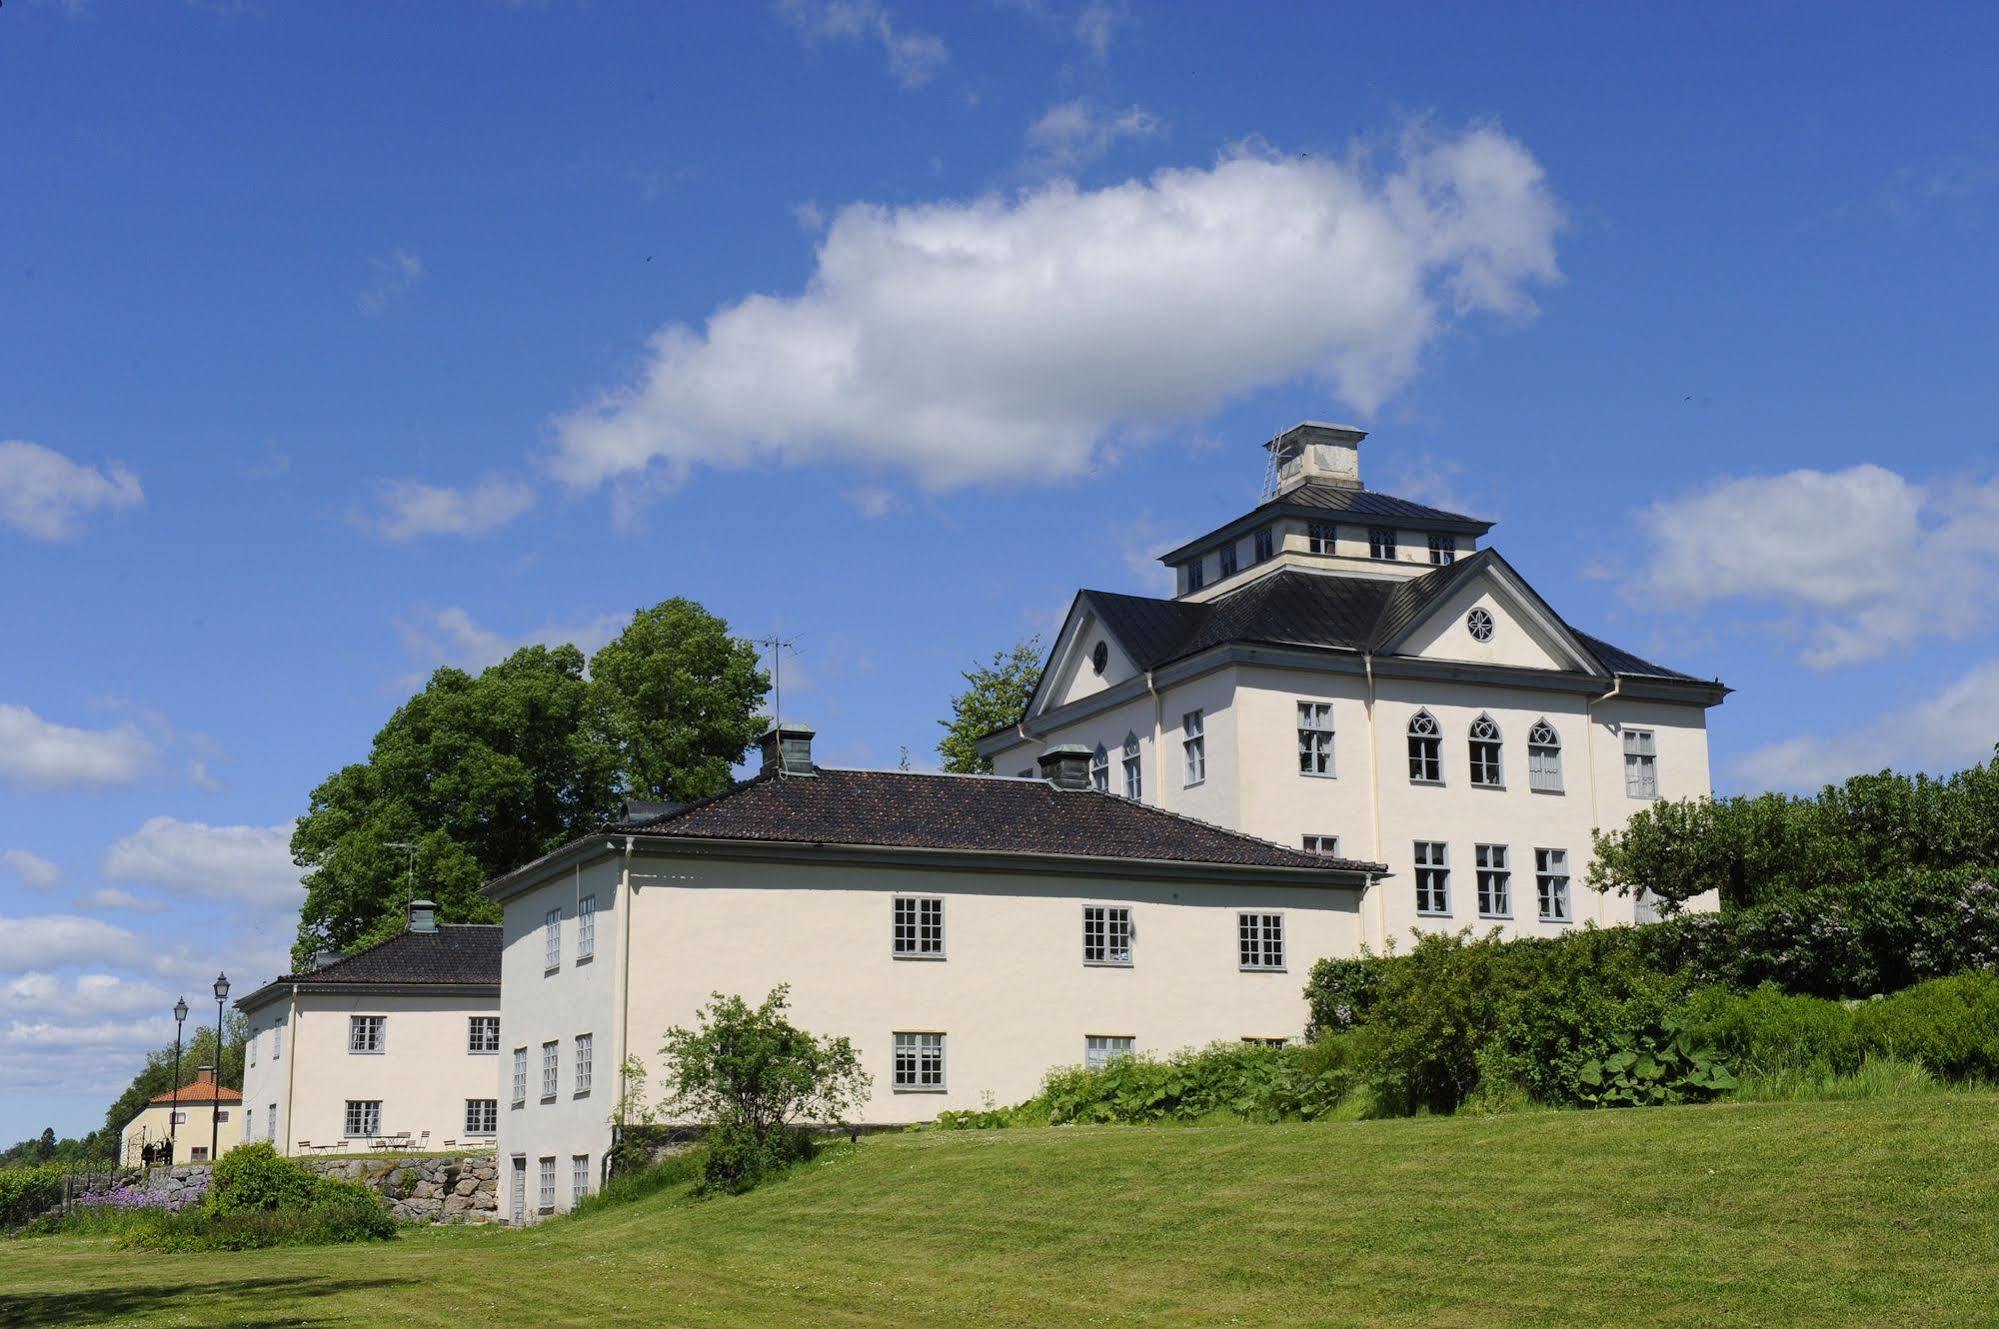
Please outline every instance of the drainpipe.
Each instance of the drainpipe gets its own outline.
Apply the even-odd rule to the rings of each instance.
[[[617,1043],[619,1099],[623,1101],[629,1089],[624,1070],[628,1056],[631,920],[636,891],[630,868],[636,837],[626,835],[618,892],[620,907],[620,956],[618,978],[620,995]],[[618,1126],[613,1127],[613,1145],[620,1143]]]
[[[1154,683],[1154,672],[1148,668],[1145,675],[1147,692],[1153,697],[1155,711],[1153,737],[1155,773],[1154,787],[1156,791],[1156,805],[1164,809],[1165,803],[1164,795],[1166,787],[1164,771],[1163,742],[1163,697],[1157,690]]]
[[[1593,715],[1594,705],[1614,700],[1621,692],[1622,676],[1614,676],[1612,689],[1603,696],[1586,700],[1586,758],[1588,765],[1592,829],[1600,829],[1602,824],[1599,809],[1598,780],[1594,757],[1594,736],[1596,725]],[[1606,922],[1607,894],[1598,892],[1595,910],[1599,924]]]
[[[1375,721],[1375,686],[1371,652],[1363,652],[1367,692],[1365,707],[1368,737],[1369,781],[1372,856],[1375,862],[1386,862],[1381,844],[1381,815],[1380,811],[1381,787],[1379,778],[1378,749]],[[1379,879],[1370,877],[1370,886],[1374,891],[1381,943],[1385,945],[1388,938],[1387,906],[1385,892],[1380,887]]]
[[[285,1098],[283,1152],[286,1156],[290,1156],[293,1148],[292,1125],[294,1118],[294,1100],[295,1071],[298,1059],[298,986],[295,982],[291,987],[288,1021],[292,1037],[293,1058],[287,1069],[287,1086]]]

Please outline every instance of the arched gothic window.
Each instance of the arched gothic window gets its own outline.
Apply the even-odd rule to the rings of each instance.
[[[1128,732],[1123,745],[1122,770],[1124,796],[1135,801],[1142,799],[1142,787],[1140,745],[1135,733]]]
[[[1563,792],[1560,737],[1545,717],[1535,723],[1528,734],[1528,752],[1531,789],[1535,791],[1557,793]]]
[[[1109,769],[1108,754],[1105,744],[1099,743],[1094,750],[1090,767],[1091,782],[1094,789],[1100,792],[1108,792]]]
[[[1437,721],[1427,710],[1419,710],[1410,722],[1408,730],[1408,752],[1410,780],[1414,782],[1442,783],[1440,728]]]
[[[1502,763],[1502,737],[1498,726],[1488,714],[1481,713],[1471,724],[1469,734],[1470,775],[1472,784],[1478,786],[1503,786]]]

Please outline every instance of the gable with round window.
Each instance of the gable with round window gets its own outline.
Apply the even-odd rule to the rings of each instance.
[[[1101,640],[1095,644],[1090,658],[1093,672],[1098,675],[1102,675],[1106,669],[1109,657],[1107,644]]]
[[[1489,611],[1482,607],[1471,609],[1466,618],[1466,628],[1475,641],[1488,642],[1493,638],[1495,625],[1493,617]]]

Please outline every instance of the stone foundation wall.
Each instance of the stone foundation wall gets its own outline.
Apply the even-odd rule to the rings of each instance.
[[[430,1156],[395,1158],[301,1158],[297,1160],[318,1175],[362,1182],[384,1196],[398,1221],[481,1224],[499,1219],[497,1155],[487,1154],[450,1158]],[[90,1187],[90,1193],[110,1191],[114,1185],[128,1185],[164,1196],[168,1206],[176,1208],[199,1199],[209,1184],[210,1166],[204,1163],[117,1173]]]

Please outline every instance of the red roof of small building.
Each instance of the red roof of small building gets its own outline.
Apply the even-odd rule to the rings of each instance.
[[[224,1086],[219,1088],[209,1083],[193,1083],[182,1087],[177,1090],[157,1095],[148,1100],[149,1104],[180,1103],[190,1105],[204,1105],[236,1103],[243,1101],[240,1090]]]

